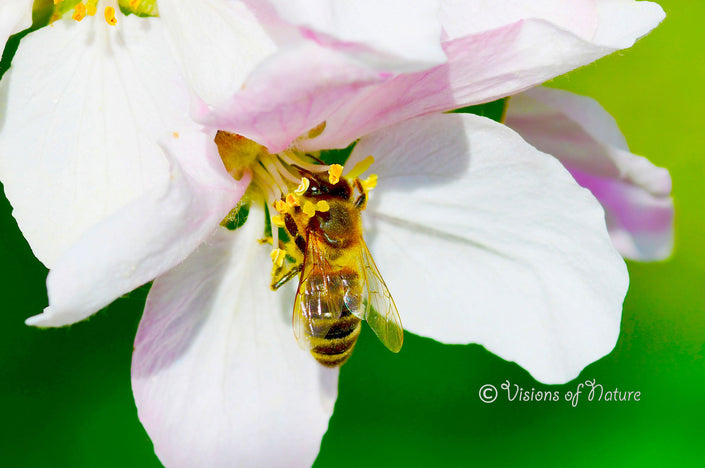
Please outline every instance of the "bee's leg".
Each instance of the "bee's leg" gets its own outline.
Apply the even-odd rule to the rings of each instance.
[[[361,182],[360,182],[359,178],[355,178],[353,182],[354,187],[360,194],[356,200],[355,199],[354,206],[359,209],[363,211],[366,207],[367,201],[367,194],[364,189]]]
[[[295,276],[301,271],[304,259],[304,254],[306,245],[304,240],[301,236],[297,234],[295,242],[289,242],[285,243],[280,240],[280,248],[283,252],[279,253],[285,255],[283,262],[279,263],[275,262],[272,271],[272,281],[270,285],[271,289],[276,290]]]
[[[272,282],[270,286],[272,290],[276,290],[283,285],[300,273],[304,264],[298,263],[288,271],[281,275],[277,274],[273,274]],[[283,267],[279,270],[283,271]]]

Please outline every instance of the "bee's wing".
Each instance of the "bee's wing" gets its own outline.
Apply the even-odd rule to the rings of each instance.
[[[360,239],[360,244],[358,257],[359,267],[363,287],[362,298],[363,303],[358,307],[348,307],[356,316],[367,321],[369,325],[383,344],[390,350],[396,353],[401,349],[403,342],[403,330],[400,317],[393,299],[375,264],[373,259],[363,239]]]
[[[345,286],[318,246],[318,242],[315,236],[309,234],[300,280],[294,304],[293,317],[292,321],[294,334],[300,347],[309,350],[313,348],[317,338],[324,338],[333,324],[340,318],[343,307],[343,299],[344,294],[342,290]]]

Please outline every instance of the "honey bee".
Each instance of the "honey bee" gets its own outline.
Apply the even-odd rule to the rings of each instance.
[[[293,265],[287,272],[283,264],[274,266],[272,288],[276,289],[299,273],[299,282],[293,312],[293,328],[295,337],[302,348],[309,350],[318,362],[327,367],[340,366],[350,357],[361,330],[361,320],[365,320],[384,345],[393,352],[399,352],[403,342],[403,331],[398,311],[365,243],[362,233],[361,212],[366,208],[368,192],[359,178],[351,180],[300,170],[307,175],[297,191],[298,197],[290,197],[277,203],[283,214],[278,220],[290,237],[286,254]]]

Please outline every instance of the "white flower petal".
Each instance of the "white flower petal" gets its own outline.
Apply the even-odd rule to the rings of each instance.
[[[58,260],[47,279],[49,305],[42,314],[28,319],[26,324],[41,326],[61,326],[82,320],[122,295],[164,273],[183,260],[205,239],[238,201],[249,183],[249,173],[237,183],[227,174],[218,155],[212,136],[201,133],[189,133],[172,140],[167,148],[172,164],[172,172],[168,182],[128,205],[92,228]]]
[[[613,118],[594,99],[551,88],[535,88],[512,98],[507,109],[506,124],[517,131],[530,143],[540,150],[555,156],[566,166],[581,185],[591,190],[605,208],[608,229],[618,250],[626,257],[643,261],[663,259],[670,255],[673,245],[673,226],[674,208],[671,193],[671,179],[667,170],[653,165],[646,158],[629,153],[625,140]]]
[[[253,210],[246,224],[233,233],[220,229],[185,262],[154,282],[136,338],[132,369],[134,394],[141,420],[154,443],[157,456],[168,467],[230,467],[234,466],[283,467],[311,466],[318,452],[321,438],[327,427],[337,393],[338,369],[325,369],[296,345],[291,326],[292,295],[269,291],[271,262],[266,248],[255,241],[263,234],[263,212]]]
[[[0,103],[3,120],[0,135],[0,176],[20,227],[37,257],[50,269],[61,254],[91,226],[147,192],[168,177],[168,164],[155,139],[173,132],[196,127],[189,117],[189,93],[179,74],[163,35],[160,20],[120,16],[116,27],[109,26],[99,14],[79,22],[62,20],[29,35],[22,40],[10,70],[3,79],[5,100]]]
[[[630,47],[634,44],[636,40],[658,25],[665,17],[665,13],[660,5],[654,2],[626,0],[597,0],[598,18],[598,26],[592,39],[596,43],[619,49]],[[645,25],[651,26],[645,30]]]
[[[439,20],[440,2],[436,0],[357,0],[353,2],[343,2],[336,0],[268,0],[269,4],[283,21],[300,27],[304,36],[358,58],[377,68],[397,72],[415,71],[443,63],[446,58],[441,46],[441,25]]]
[[[33,0],[3,0],[0,4],[0,50],[4,49],[6,43],[10,35],[17,33],[31,26],[32,22],[32,10]]]
[[[533,0],[529,2],[513,0],[494,0],[490,2],[483,0],[443,0],[440,20],[449,39],[456,39],[467,35],[502,27],[518,21],[527,20],[539,20],[556,26],[596,45],[617,49],[630,47],[637,39],[656,26],[665,16],[662,8],[656,3],[644,1],[622,0]]]
[[[448,39],[454,39],[471,34],[475,34],[508,25],[518,21],[530,19],[540,19],[574,33],[586,39],[591,39],[597,28],[597,8],[595,0],[533,0],[529,2],[512,0],[442,0],[441,20]]]
[[[248,75],[260,61],[275,51],[276,46],[251,12],[240,2],[226,2],[222,0],[201,0],[196,2],[172,0],[159,0],[159,11],[177,55],[181,57],[184,67],[183,71],[195,93],[208,105],[216,105],[238,91]]]
[[[576,10],[559,6],[558,1],[522,2],[507,0],[488,2],[479,1],[443,3],[446,18],[469,18],[475,15],[496,16],[494,20],[487,18],[489,26],[505,25],[485,30],[482,24],[458,20],[455,25],[466,25],[442,44],[449,62],[426,71],[396,76],[347,100],[327,118],[325,131],[316,138],[304,143],[307,150],[348,146],[351,141],[384,127],[413,117],[490,101],[520,92],[628,46],[655,27],[665,16],[659,5],[646,2],[619,2],[624,6],[613,10],[599,8],[590,16],[590,3],[583,0],[569,2]],[[612,10],[616,19],[601,13]],[[620,24],[628,25],[620,30]]]
[[[604,212],[589,191],[578,186],[557,160],[534,149],[507,127],[473,115],[444,114],[414,119],[361,139],[354,151],[349,165],[372,153],[379,161],[371,168],[380,178],[371,200],[365,225],[372,230],[371,250],[396,302],[406,329],[448,343],[479,343],[505,359],[515,361],[544,383],[560,383],[572,379],[587,365],[612,350],[619,332],[622,302],[629,282],[624,262],[612,246],[604,222]]]

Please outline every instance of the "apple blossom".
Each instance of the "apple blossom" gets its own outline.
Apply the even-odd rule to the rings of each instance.
[[[93,227],[150,191],[159,192],[169,177],[167,160],[155,142],[155,136],[195,128],[184,107],[187,99],[179,70],[202,70],[203,66],[188,67],[199,49],[214,64],[233,63],[250,73],[232,80],[239,92],[193,72],[185,78],[193,90],[215,89],[210,99],[201,96],[199,108],[204,123],[254,139],[274,152],[285,148],[294,138],[325,121],[325,130],[308,144],[326,148],[342,147],[363,134],[416,115],[463,106],[518,91],[619,48],[629,46],[661,20],[662,10],[650,2],[577,2],[574,9],[558,7],[556,2],[539,2],[531,8],[495,2],[491,8],[474,2],[442,2],[440,13],[447,62],[429,70],[397,74],[365,64],[370,45],[338,51],[342,38],[329,47],[320,44],[324,40],[310,37],[311,26],[288,25],[279,35],[268,33],[282,21],[273,2],[268,15],[257,9],[258,18],[249,16],[241,3],[212,0],[197,4],[160,1],[160,18],[119,17],[115,28],[99,18],[88,17],[79,23],[64,19],[25,38],[2,85],[7,88],[6,122],[0,137],[0,173],[20,227],[40,259],[52,269]],[[123,284],[84,311],[74,308],[74,319],[85,316],[154,276],[136,272]],[[242,36],[253,36],[234,60],[215,44],[222,38],[224,44],[244,44]],[[484,17],[488,30],[476,21],[457,23],[457,18]],[[421,38],[433,37],[434,27],[418,28]],[[184,258],[194,245],[174,256],[172,266]],[[214,35],[196,34],[212,23]],[[261,20],[260,35],[254,34],[254,19]],[[161,29],[171,30],[169,48]],[[174,50],[181,59],[174,61],[166,49]],[[68,43],[88,48],[77,53]],[[50,304],[61,303],[50,291]],[[327,32],[320,18],[312,21]],[[620,17],[630,26],[615,25]],[[387,57],[391,47],[379,46]],[[401,30],[402,37],[408,38],[408,30]],[[36,56],[53,57],[41,62]],[[433,63],[428,57],[419,62]],[[46,102],[54,103],[47,112]],[[542,54],[525,53],[535,49]]]
[[[538,151],[505,126],[476,116],[437,113],[513,94],[631,44],[661,21],[663,10],[651,2],[611,1],[465,2],[439,1],[439,19],[387,35],[364,24],[379,25],[397,10],[381,9],[379,18],[366,0],[359,11],[337,10],[329,1],[298,1],[293,11],[285,2],[159,1],[160,20],[118,17],[124,37],[155,34],[136,54],[150,78],[138,81],[175,107],[178,120],[151,127],[161,114],[142,111],[134,132],[147,135],[152,146],[156,134],[168,135],[158,158],[127,162],[113,152],[92,161],[81,146],[65,149],[69,163],[45,158],[47,143],[75,135],[73,123],[83,107],[68,104],[49,117],[22,108],[17,95],[9,100],[8,113],[19,136],[0,133],[0,171],[24,233],[52,270],[47,281],[50,307],[27,322],[38,326],[60,326],[82,320],[124,293],[155,278],[135,344],[133,386],[141,418],[161,460],[170,466],[307,465],[314,460],[335,399],[337,370],[324,370],[306,353],[296,349],[290,329],[291,291],[269,292],[269,249],[257,242],[265,228],[264,206],[294,189],[297,163],[311,165],[316,152],[356,144],[346,166],[353,167],[372,153],[379,182],[364,218],[369,245],[399,307],[405,329],[448,343],[480,343],[499,356],[516,362],[545,383],[565,382],[612,349],[618,335],[622,301],[629,281],[623,262],[611,244],[601,206],[553,157]],[[213,139],[217,129],[248,137],[260,147],[257,158],[235,167],[224,166]],[[49,137],[42,135],[31,159],[6,156],[8,146],[28,143],[36,130],[20,126],[31,118],[48,120],[57,127]],[[254,195],[247,222],[232,232],[218,225],[249,189]],[[42,105],[60,95],[76,65],[69,62],[60,81],[43,83]],[[47,205],[60,208],[50,221],[73,228],[54,240],[41,229]],[[95,78],[76,83],[67,101],[96,87],[119,88],[127,84]],[[181,107],[186,103],[182,79],[195,94],[194,115],[208,128],[198,132]],[[102,23],[105,32],[92,58],[101,63],[100,47],[130,48]],[[419,44],[440,34],[440,47],[420,47],[418,56],[401,40],[417,30]],[[63,38],[90,40],[92,31],[56,22]],[[29,59],[18,54],[11,76],[31,78]],[[347,11],[361,26],[339,30],[336,11]],[[432,318],[439,304],[456,318],[451,328]],[[124,165],[118,172],[138,188],[114,186],[112,164]],[[105,127],[124,135],[124,107]],[[19,175],[28,166],[38,169],[34,186],[26,186]],[[122,140],[89,134],[93,148],[106,141],[116,149]],[[158,42],[162,66],[151,65],[152,41]],[[160,87],[160,79],[174,79],[181,95]],[[255,44],[235,51],[226,46],[247,39]],[[129,88],[141,105],[152,97]],[[157,166],[152,172],[135,169],[147,163]],[[105,203],[115,192],[121,195],[112,205]],[[432,8],[435,2],[418,1],[423,8]],[[306,16],[306,6],[322,14]],[[22,98],[32,103],[28,88]],[[66,196],[49,199],[55,191]],[[210,25],[214,34],[201,34]]]
[[[628,284],[626,268],[610,241],[599,204],[586,190],[579,187],[557,160],[531,147],[508,128],[481,117],[459,114],[421,116],[362,137],[352,152],[346,167],[362,163],[369,154],[379,156],[371,168],[378,176],[378,185],[363,218],[371,251],[397,303],[406,329],[448,343],[479,343],[508,360],[515,360],[542,382],[557,383],[573,379],[584,366],[612,350],[618,334],[622,302]],[[313,461],[333,407],[337,370],[324,369],[296,345],[291,332],[292,291],[269,292],[270,248],[258,242],[264,231],[264,213],[258,204],[270,199],[269,192],[285,195],[272,180],[296,173],[286,162],[306,156],[293,147],[277,156],[266,153],[251,163],[253,177],[250,192],[253,201],[245,225],[233,231],[218,227],[190,257],[154,282],[136,340],[133,361],[133,388],[140,417],[154,443],[158,456],[168,466],[190,466],[207,461],[210,466],[245,465],[306,465]],[[170,150],[177,160],[208,145],[213,135],[197,134],[171,142]],[[193,221],[175,219],[170,225],[175,230]],[[210,167],[217,167],[217,153],[209,151]],[[280,451],[265,450],[274,439]],[[294,192],[293,180],[283,183]]]

